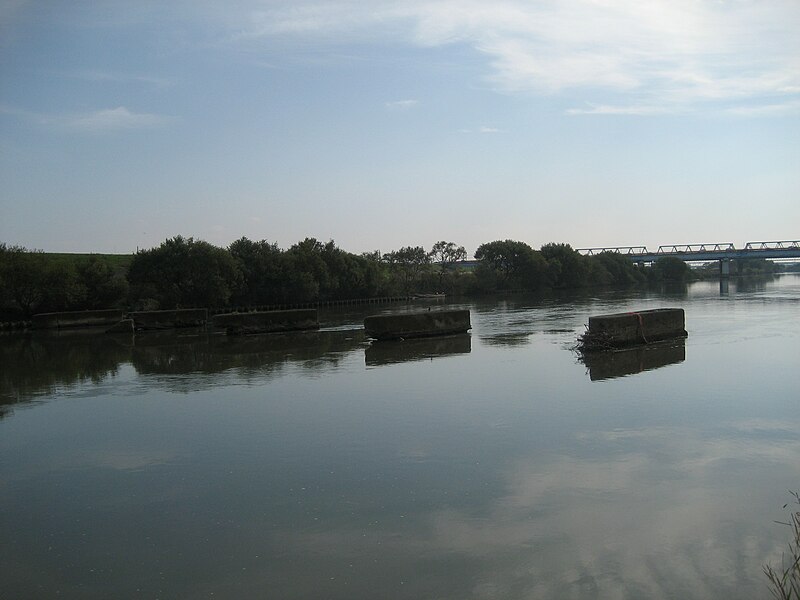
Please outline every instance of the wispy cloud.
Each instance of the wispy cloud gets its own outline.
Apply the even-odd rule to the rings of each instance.
[[[497,88],[508,92],[578,96],[600,100],[594,109],[573,109],[571,114],[629,114],[648,115],[685,112],[708,107],[718,111],[720,103],[779,105],[775,97],[793,100],[800,96],[800,40],[795,27],[800,21],[800,3],[790,0],[767,2],[703,0],[649,0],[534,2],[519,0],[499,0],[489,3],[478,0],[374,0],[367,11],[356,1],[275,1],[250,13],[240,32],[243,37],[316,37],[326,44],[348,41],[378,40],[432,47],[455,43],[468,44],[487,58],[487,79]]]
[[[84,115],[70,117],[64,121],[64,125],[72,129],[90,132],[100,132],[127,129],[136,129],[156,126],[165,122],[167,118],[162,116],[148,113],[138,113],[132,112],[123,105],[117,108],[100,110]]]
[[[610,105],[595,105],[587,102],[586,108],[576,108],[568,109],[566,113],[572,115],[623,115],[646,116],[669,114],[673,114],[679,111],[676,107],[672,107],[653,105],[634,105],[636,104],[618,106]]]
[[[0,106],[0,113],[12,116],[44,126],[69,131],[91,133],[99,133],[155,127],[166,123],[172,119],[166,116],[148,113],[139,113],[133,112],[123,106],[110,109],[103,109],[88,113],[74,114],[44,114],[6,106]]]
[[[475,133],[484,134],[491,134],[500,133],[503,131],[495,127],[489,126],[481,126],[475,129],[465,128],[458,129],[458,133],[469,134]]]
[[[403,100],[391,101],[385,103],[385,107],[390,110],[398,110],[402,111],[409,110],[415,108],[419,105],[419,101],[412,99],[407,99]]]

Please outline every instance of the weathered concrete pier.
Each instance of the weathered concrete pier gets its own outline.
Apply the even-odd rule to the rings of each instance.
[[[124,312],[120,309],[110,309],[106,310],[80,311],[66,312],[44,313],[33,315],[31,319],[31,328],[36,329],[56,329],[79,328],[108,328],[122,321]]]
[[[213,316],[212,321],[213,326],[225,330],[228,335],[239,335],[319,329],[318,311],[314,309],[299,309],[293,310],[219,314]]]
[[[190,327],[196,327],[205,325],[209,314],[206,308],[200,309],[184,309],[149,311],[138,311],[130,313],[129,317],[133,320],[135,330],[159,330]]]
[[[588,331],[579,339],[579,349],[583,351],[601,350],[631,346],[687,336],[685,328],[685,317],[683,309],[677,308],[662,308],[658,309],[594,316],[589,318]]]
[[[463,333],[471,329],[469,310],[436,310],[430,311],[384,315],[375,315],[365,318],[364,323],[365,332],[370,337],[380,340],[422,337]]]

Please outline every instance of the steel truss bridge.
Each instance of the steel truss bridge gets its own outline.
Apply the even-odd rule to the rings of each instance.
[[[675,244],[659,246],[658,250],[654,252],[650,251],[644,246],[627,246],[596,248],[587,248],[575,249],[581,254],[590,256],[599,254],[603,252],[611,252],[629,257],[632,261],[642,263],[651,263],[661,258],[669,256],[677,258],[686,262],[703,262],[720,261],[726,263],[735,259],[751,259],[755,258],[770,259],[785,259],[800,258],[800,240],[781,241],[747,242],[743,248],[736,248],[733,243]]]

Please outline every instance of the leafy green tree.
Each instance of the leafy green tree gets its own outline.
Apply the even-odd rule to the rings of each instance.
[[[540,251],[545,260],[551,265],[551,273],[557,275],[552,282],[555,287],[570,288],[585,286],[589,283],[589,269],[586,263],[586,258],[581,255],[568,244],[562,243],[549,243],[542,246]]]
[[[391,271],[399,276],[402,288],[405,293],[410,293],[414,285],[418,280],[421,274],[427,269],[430,264],[430,256],[421,246],[411,247],[409,246],[384,254],[384,260],[389,266]]]
[[[540,252],[534,250],[522,256],[517,274],[517,284],[521,289],[531,291],[551,286],[550,269],[548,263],[544,258]]]
[[[665,256],[658,259],[651,268],[652,275],[656,280],[677,281],[685,281],[690,275],[690,269],[687,263],[676,257],[672,256]]]
[[[432,261],[441,265],[444,270],[452,268],[455,263],[465,260],[467,255],[464,246],[456,246],[455,242],[438,241],[433,246],[429,254]]]
[[[765,259],[756,258],[754,259],[740,259],[731,264],[731,273],[736,273],[740,275],[769,275],[774,274],[780,271],[780,266],[775,262]]]
[[[288,260],[283,251],[274,243],[270,243],[265,240],[256,242],[243,237],[229,245],[229,251],[236,262],[241,275],[240,284],[232,297],[232,301],[238,305],[253,306],[258,305],[275,304],[289,301],[287,291],[287,283],[288,277],[287,268]]]
[[[456,246],[455,242],[438,241],[433,246],[428,255],[434,263],[438,264],[438,276],[439,290],[444,289],[445,285],[445,278],[452,279],[452,272],[456,263],[465,260],[467,255],[465,248],[462,246]],[[453,282],[449,281],[449,287],[452,287]]]
[[[337,298],[370,297],[378,295],[380,286],[381,276],[380,271],[381,263],[367,258],[348,253],[337,248],[326,254],[329,271],[336,279],[338,283],[337,290]]]
[[[140,302],[148,298],[154,300],[159,308],[166,309],[189,307],[220,307],[226,305],[239,284],[240,275],[236,262],[228,251],[201,240],[177,236],[162,243],[159,247],[138,252],[134,257],[129,268],[128,277],[133,298]]]
[[[7,246],[3,243],[0,247],[0,281],[5,302],[11,307],[21,312],[24,317],[29,317],[44,298],[44,259],[40,252],[31,251],[19,246]]]
[[[38,312],[68,310],[75,300],[75,273],[70,265],[57,265],[51,262],[44,253],[38,250],[29,250],[20,246],[7,246],[3,243],[0,247],[0,277],[6,304],[25,319]]]
[[[641,270],[627,257],[617,252],[604,252],[587,258],[590,269],[590,283],[600,285],[627,285],[644,282],[645,277]]]
[[[532,255],[534,251],[529,245],[523,242],[507,239],[482,244],[476,250],[475,257],[483,264],[493,269],[497,275],[498,285],[502,287],[513,287],[518,277],[524,273],[530,265]]]
[[[117,274],[111,265],[95,256],[91,256],[88,260],[78,263],[76,269],[76,282],[78,301],[81,309],[100,309],[118,306],[123,302],[128,292],[128,285],[126,279]]]
[[[307,238],[292,246],[287,252],[291,262],[289,271],[292,281],[293,293],[302,301],[316,300],[328,293],[335,284],[331,279],[327,264],[323,256],[326,245],[314,238]]]

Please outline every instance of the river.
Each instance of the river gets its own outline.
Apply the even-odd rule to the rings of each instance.
[[[770,598],[762,565],[779,563],[790,536],[786,521],[791,489],[800,491],[800,275],[786,275],[760,282],[701,282],[660,291],[611,291],[447,303],[435,302],[320,311],[321,332],[232,338],[194,331],[120,338],[94,335],[5,335],[0,338],[0,591],[2,598],[321,599]],[[583,363],[571,349],[590,315],[671,306],[685,308],[688,339]],[[469,335],[370,344],[360,327],[365,314],[443,306],[470,308],[473,328]]]

